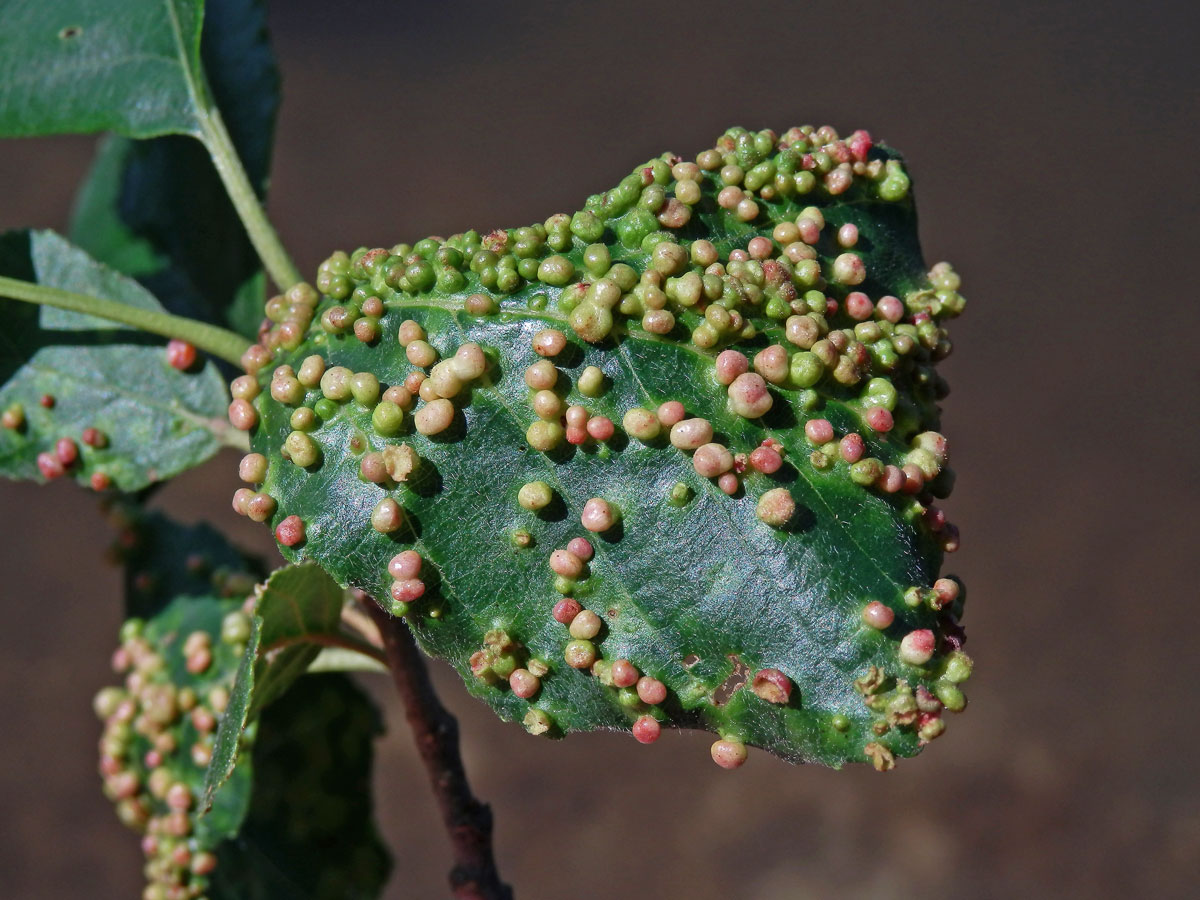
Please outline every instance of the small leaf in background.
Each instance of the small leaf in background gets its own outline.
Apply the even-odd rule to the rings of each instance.
[[[204,806],[211,804],[236,765],[240,734],[259,712],[284,693],[307,669],[319,653],[321,639],[341,633],[341,612],[345,597],[345,591],[315,564],[286,567],[275,572],[256,590],[253,623],[232,689],[228,712],[217,733],[215,751],[205,781]]]
[[[253,338],[262,319],[265,284],[258,259],[204,147],[190,138],[174,136],[138,141],[112,135],[100,144],[94,164],[78,195],[69,233],[70,239],[100,261],[140,280],[170,312],[232,328]],[[276,112],[279,104],[279,79],[266,31],[265,4],[259,0],[212,0],[206,5],[201,43],[201,56],[209,86],[252,184],[261,198],[265,196]]]
[[[6,323],[0,337],[0,476],[43,481],[66,476],[93,488],[132,491],[173,476],[212,457],[230,432],[224,419],[229,395],[213,364],[201,362],[181,371],[169,363],[164,340],[91,316],[1,299],[0,312]],[[13,233],[0,238],[0,274],[147,309],[162,308],[138,283],[100,264],[51,231]]]
[[[253,753],[253,779],[250,806],[236,837],[220,846],[210,897],[216,900],[273,900],[279,898],[318,900],[369,900],[379,895],[392,866],[373,819],[371,781],[374,739],[382,733],[380,718],[370,699],[345,675],[327,674],[302,678],[264,712],[258,724]]]
[[[165,134],[200,133],[197,114],[206,96],[200,65],[199,47],[203,4],[200,0],[3,0],[0,11],[0,137],[113,131],[133,137],[153,137]]]
[[[779,134],[730,129],[692,162],[670,154],[648,161],[577,211],[519,228],[474,232],[330,255],[316,273],[321,302],[302,311],[308,338],[297,347],[281,326],[263,338],[253,448],[268,462],[256,495],[273,503],[272,527],[289,521],[283,555],[316,560],[342,583],[366,591],[407,621],[425,650],[454,664],[473,694],[538,735],[617,728],[651,743],[663,727],[705,728],[719,735],[712,754],[721,766],[740,766],[751,743],[794,762],[867,762],[885,770],[940,735],[970,670],[958,624],[964,597],[957,580],[939,577],[943,552],[957,548],[957,533],[937,504],[952,488],[938,404],[947,391],[935,365],[951,351],[944,323],[964,308],[953,269],[923,261],[908,176],[898,154],[867,136],[805,127]]]

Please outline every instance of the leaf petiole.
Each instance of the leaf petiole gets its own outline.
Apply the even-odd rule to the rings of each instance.
[[[196,347],[240,368],[242,355],[251,344],[246,338],[222,328],[160,311],[150,310],[111,300],[89,296],[7,277],[0,276],[0,297],[92,315],[148,332],[189,342]]]
[[[282,292],[303,280],[282,244],[276,231],[266,216],[264,209],[243,167],[233,142],[215,105],[209,104],[198,115],[200,138],[208,150],[215,167],[258,255],[272,280]]]

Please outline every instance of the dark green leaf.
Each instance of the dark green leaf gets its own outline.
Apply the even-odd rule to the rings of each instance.
[[[933,690],[961,709],[956,683],[969,671],[956,622],[962,606],[931,590],[953,532],[934,520],[933,501],[949,492],[944,453],[914,449],[936,438],[942,382],[932,366],[949,348],[941,322],[962,308],[950,268],[926,272],[906,176],[896,154],[855,134],[848,143],[798,130],[777,138],[733,129],[719,140],[715,163],[748,191],[740,211],[718,204],[718,172],[672,170],[668,156],[639,166],[615,190],[589,199],[586,211],[527,228],[331,257],[320,269],[317,285],[330,296],[317,308],[307,343],[261,369],[264,388],[280,363],[298,370],[309,355],[397,386],[415,369],[396,337],[403,320],[419,321],[443,360],[469,341],[485,348],[490,368],[452,395],[453,424],[432,437],[414,432],[409,414],[397,433],[372,416],[379,397],[360,388],[361,400],[315,385],[298,402],[319,409],[311,429],[290,439],[294,410],[264,390],[256,402],[262,421],[251,442],[271,463],[263,489],[279,502],[274,522],[295,515],[304,521],[307,541],[283,554],[317,560],[339,580],[389,602],[389,558],[411,548],[423,558],[424,597],[398,604],[426,650],[453,663],[473,693],[508,718],[545,733],[629,727],[644,715],[670,726],[707,728],[734,742],[752,743],[792,761],[871,761],[881,768],[916,752],[944,726]],[[619,426],[628,410],[675,401],[712,424],[715,440],[739,456],[774,441],[786,461],[771,475],[747,468],[729,497],[662,436],[642,442]],[[531,340],[544,327],[564,331],[568,345],[555,358],[558,396],[619,424],[612,439],[537,451],[526,440],[536,418],[524,372],[538,359]],[[718,350],[735,347],[751,356],[773,345],[790,367],[814,361],[799,334],[785,337],[785,320],[810,314],[833,358],[771,386],[771,411],[757,418],[735,414],[713,370]],[[821,453],[805,435],[804,424],[828,419],[836,436],[858,435],[879,464],[925,466],[931,484],[905,494],[857,483],[832,441]],[[603,622],[595,644],[602,663],[590,673],[566,665],[567,630],[550,616],[562,593],[573,595]],[[406,479],[375,484],[360,475],[363,454],[405,444],[420,456],[420,468]],[[604,667],[620,658],[667,686],[666,702],[652,707],[612,685]],[[607,270],[610,286],[622,273],[603,264],[587,276],[584,252],[593,241],[632,271],[610,311],[592,284]],[[550,554],[577,537],[589,537],[596,553],[580,579],[555,581]],[[860,331],[845,309],[854,289],[898,306],[898,325],[877,314]],[[496,673],[539,661],[549,669],[532,701],[519,698]],[[620,524],[598,537],[580,526],[588,498],[603,498],[619,510]],[[795,511],[781,528],[759,520],[755,507],[769,490],[790,498]],[[373,296],[384,301],[378,339],[365,343],[348,328]],[[372,528],[372,510],[387,497],[403,506],[406,522],[390,534]],[[546,481],[555,500],[535,515],[517,505],[523,483]],[[915,665],[900,656],[901,639],[913,631],[938,643],[929,661]],[[811,247],[798,240],[795,223],[809,204],[823,212],[825,225]],[[753,687],[754,676],[767,669],[780,671],[791,696],[774,704],[768,683]],[[866,424],[870,409],[879,405],[894,407],[895,429],[878,433]],[[863,624],[862,611],[875,600],[896,618],[881,631]],[[609,387],[598,397],[578,389],[587,366],[602,369]],[[642,314],[664,304],[675,325],[664,335]],[[859,229],[852,252],[834,240],[843,224]],[[478,291],[490,296],[500,312],[473,315]],[[851,258],[865,262],[867,278],[852,288]],[[687,283],[702,285],[713,294],[688,297]]]
[[[200,66],[199,49],[203,3],[199,0],[3,0],[0,11],[0,137],[112,131],[138,138],[172,134],[199,134],[198,112],[206,106],[206,91]]]
[[[250,807],[236,837],[222,845],[209,897],[244,900],[368,900],[379,895],[392,865],[373,822],[370,782],[374,740],[382,731],[379,716],[369,698],[344,676],[329,674],[303,678],[264,713],[258,724],[253,753],[253,783]]]
[[[213,456],[230,430],[224,418],[229,395],[211,363],[183,373],[167,364],[163,340],[93,317],[15,301],[0,300],[5,326],[0,335],[0,413],[10,412],[9,427],[0,427],[0,476],[46,480],[38,465],[38,454],[55,454],[59,439],[73,440],[79,459],[65,470],[79,482],[133,491],[191,468]],[[148,309],[162,309],[155,299],[134,281],[98,263],[51,231],[10,234],[0,241],[0,274]]]
[[[190,138],[168,136],[143,142],[113,136],[101,144],[94,165],[78,197],[70,231],[70,238],[100,261],[139,279],[172,312],[220,325],[228,325],[253,338],[262,318],[263,282],[257,279],[259,261],[204,147]],[[205,15],[200,51],[209,85],[253,186],[262,198],[265,194],[275,116],[279,100],[279,80],[267,37],[264,4],[259,0],[209,0]]]
[[[246,726],[265,707],[284,693],[318,655],[322,639],[339,633],[344,592],[319,566],[307,564],[278,569],[257,592],[254,613],[254,626],[235,679],[228,710],[217,733],[212,761],[205,779],[205,805],[210,805],[236,765],[240,735]]]
[[[341,612],[345,598],[345,591],[317,565],[310,563],[285,568],[273,573],[260,593],[255,611],[262,624],[254,698],[250,708],[251,717],[285,692],[290,684],[303,673],[318,654],[324,637],[340,634]]]

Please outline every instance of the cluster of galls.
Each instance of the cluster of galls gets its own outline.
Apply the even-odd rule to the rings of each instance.
[[[855,690],[862,695],[864,704],[877,715],[871,727],[874,735],[883,736],[893,728],[915,731],[922,746],[942,735],[945,729],[943,711],[960,712],[966,707],[966,698],[959,685],[970,677],[973,661],[964,653],[956,648],[938,659],[933,673],[921,671],[921,675],[932,674],[934,679],[930,688],[920,683],[914,688],[905,677],[893,676],[876,666],[870,666],[865,674],[854,681]],[[916,630],[908,633],[901,643],[900,659],[911,667],[922,667],[930,662],[936,648],[936,638],[931,630]],[[871,741],[864,748],[864,754],[878,771],[887,771],[895,766],[894,755],[882,742]]]
[[[280,457],[303,471],[311,471],[324,458],[319,436],[321,426],[338,416],[343,404],[352,403],[370,414],[371,431],[385,443],[381,450],[368,450],[366,444],[353,448],[359,455],[359,477],[388,491],[409,479],[420,467],[420,457],[410,445],[393,440],[412,428],[424,436],[438,435],[451,427],[456,415],[455,401],[466,395],[466,388],[488,370],[488,360],[479,344],[463,343],[452,357],[439,361],[437,352],[428,342],[423,327],[409,319],[399,325],[398,340],[411,364],[418,367],[400,384],[384,387],[372,372],[354,372],[342,366],[328,366],[323,355],[306,356],[297,371],[287,364],[274,368],[268,388],[272,401],[293,408],[289,419],[290,429],[280,449]],[[415,551],[406,551],[390,560],[392,612],[400,616],[408,612],[410,603],[425,594],[425,584],[420,577],[421,558]],[[257,366],[263,362],[253,352],[247,357],[248,373],[233,380],[229,417],[234,426],[248,432],[258,426],[259,416],[253,402],[261,392]],[[233,509],[257,522],[264,522],[276,515],[277,501],[268,492],[240,487],[234,494]],[[384,496],[370,512],[371,528],[382,534],[392,534],[406,526],[405,510],[394,497]],[[283,546],[296,547],[308,540],[307,525],[300,516],[293,514],[283,517],[276,526],[276,537]],[[238,477],[252,485],[262,485],[268,477],[270,462],[262,453],[250,453],[241,460]],[[304,298],[306,291],[290,291]]]
[[[873,733],[880,737],[893,728],[914,730],[922,745],[939,737],[945,730],[944,711],[960,712],[965,708],[966,699],[959,685],[970,676],[973,661],[960,649],[964,639],[955,624],[962,611],[965,594],[957,578],[938,578],[929,589],[911,586],[902,595],[903,604],[913,610],[927,609],[944,615],[943,655],[938,656],[939,638],[931,628],[908,629],[900,638],[896,657],[902,666],[917,670],[917,676],[931,681],[931,688],[919,683],[914,690],[905,677],[892,675],[879,666],[870,666],[864,675],[855,680],[854,687],[863,696],[866,706],[878,715],[872,725]],[[890,631],[897,618],[892,607],[873,599],[862,608],[861,617],[863,625],[882,632]],[[895,765],[894,755],[882,743],[872,741],[863,750],[878,771],[886,771]],[[834,727],[848,727],[849,721],[842,721],[834,721]]]
[[[609,660],[602,657],[600,646],[606,626],[601,616],[571,596],[565,596],[550,609],[553,620],[566,627],[568,639],[563,648],[563,660],[570,668],[593,675],[600,683],[615,690],[618,704],[636,716],[630,728],[634,738],[645,745],[657,741],[667,716],[661,706],[668,698],[668,688],[661,680],[642,673],[628,658]],[[528,700],[536,695],[550,667],[542,660],[531,659],[524,668],[517,668],[519,647],[504,630],[494,630],[485,640],[485,648],[472,656],[468,664],[477,678],[494,685],[505,676],[515,696]],[[570,594],[588,575],[588,564],[596,553],[592,542],[578,536],[549,554],[548,566],[555,577],[554,589],[563,594]],[[761,700],[785,706],[791,699],[793,684],[786,674],[776,668],[764,668],[755,675],[749,687]],[[584,528],[594,533],[608,532],[620,518],[614,507],[602,498],[592,498],[586,503],[579,519]],[[744,743],[735,737],[724,737],[712,744],[712,760],[724,768],[735,768],[745,763],[748,751]],[[524,484],[518,492],[518,503],[527,510],[537,511],[551,504],[554,491],[543,481]],[[530,708],[523,722],[532,734],[546,734],[554,725],[552,718],[542,709]]]
[[[125,677],[123,686],[103,688],[93,701],[96,714],[104,723],[99,766],[106,794],[115,804],[122,823],[141,834],[148,884],[143,895],[146,900],[181,900],[204,897],[217,862],[216,847],[218,840],[196,825],[197,804],[212,755],[216,727],[228,704],[232,677],[251,632],[250,616],[240,609],[227,613],[217,635],[201,628],[185,635],[152,635],[145,622],[133,618],[123,625],[120,645],[113,657],[114,672]],[[181,656],[186,677],[172,681],[171,672],[178,669],[174,656]],[[228,665],[213,665],[217,652]]]
[[[92,451],[106,449],[109,445],[109,438],[103,431],[89,425],[79,433],[78,439],[69,435],[62,435],[52,441],[50,449],[37,453],[36,465],[41,476],[47,480],[55,480],[87,466],[88,462],[86,455]],[[15,433],[24,434],[29,428],[24,404],[14,401],[0,413],[0,427]],[[104,491],[112,486],[112,477],[94,464],[88,481],[95,491]],[[38,405],[47,410],[53,410],[57,402],[53,395],[45,394],[40,397]]]
[[[546,328],[533,335],[532,346],[535,352],[543,358],[527,367],[523,378],[530,391],[530,404],[536,418],[527,429],[526,440],[531,447],[542,452],[548,452],[560,446],[564,440],[575,446],[594,441],[602,445],[615,435],[615,426],[609,417],[594,414],[584,406],[576,404],[565,407],[556,387],[562,374],[550,360],[563,352],[568,344],[565,334],[558,329]],[[600,369],[589,365],[580,373],[576,386],[586,398],[599,398],[606,391],[606,380]]]

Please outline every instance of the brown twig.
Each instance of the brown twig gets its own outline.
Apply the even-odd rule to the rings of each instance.
[[[442,705],[434,690],[422,655],[403,620],[394,618],[368,598],[364,603],[380,631],[386,656],[420,754],[428,773],[452,845],[455,862],[449,876],[453,896],[459,900],[512,900],[512,891],[499,877],[492,850],[492,816],[490,808],[473,795],[461,760],[457,720]]]

